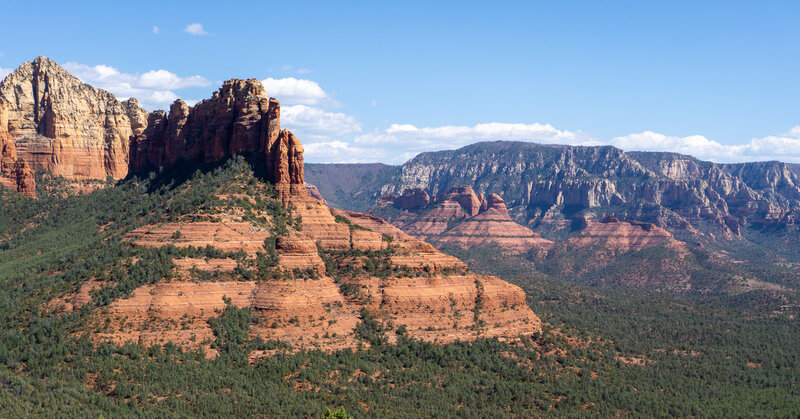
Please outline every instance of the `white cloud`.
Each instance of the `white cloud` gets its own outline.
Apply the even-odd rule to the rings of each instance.
[[[306,74],[311,73],[311,70],[306,68],[301,68],[296,71],[299,74]]]
[[[292,105],[288,106],[281,106],[281,122],[282,126],[291,130],[297,134],[301,141],[330,141],[332,137],[337,137],[360,132],[362,127],[359,122],[351,116],[343,113],[329,112],[319,108],[303,105]]]
[[[493,122],[480,124],[473,126],[447,126],[418,128],[409,124],[393,124],[387,129],[358,136],[354,139],[354,143],[363,146],[371,146],[390,149],[397,157],[391,160],[396,162],[400,156],[413,155],[420,152],[456,148],[481,141],[496,140],[513,140],[563,144],[595,145],[600,143],[579,132],[574,132],[556,129],[552,125],[536,123],[530,124]]]
[[[313,142],[304,142],[304,157],[307,162],[330,162],[351,163],[379,161],[385,161],[387,154],[384,150],[373,148],[366,148],[356,147],[347,142],[338,140],[329,140],[331,141]]]
[[[723,144],[700,135],[681,137],[669,136],[648,131],[615,138],[609,142],[613,145],[627,151],[668,151],[691,155],[704,160],[719,162],[733,162],[778,160],[790,162],[800,162],[800,126],[795,126],[787,133],[751,139],[748,143],[729,145]]]
[[[545,143],[596,145],[602,144],[580,132],[574,132],[559,130],[548,124],[524,124],[488,123],[471,126],[447,126],[418,128],[409,124],[393,124],[385,130],[358,135],[351,140],[343,139],[332,139],[331,135],[343,138],[347,133],[360,131],[360,127],[354,119],[343,114],[328,114],[338,115],[337,120],[341,129],[328,132],[327,128],[338,126],[331,121],[321,118],[312,111],[315,108],[296,106],[290,113],[292,119],[302,117],[307,125],[314,126],[316,135],[306,137],[298,135],[301,139],[310,138],[306,146],[306,154],[311,162],[382,162],[399,164],[403,163],[421,152],[456,148],[480,141],[495,140],[507,140],[530,141]],[[282,119],[286,121],[286,113],[282,110]]]
[[[591,137],[580,131],[575,132],[557,129],[549,124],[521,124],[492,122],[470,126],[445,126],[420,128],[409,124],[392,124],[389,128],[355,136],[351,139],[344,138],[337,140],[326,139],[323,130],[314,138],[317,142],[310,157],[312,161],[327,162],[381,162],[401,164],[421,152],[456,148],[482,141],[507,140],[535,142],[545,144],[594,145],[612,145],[627,151],[665,151],[691,155],[704,160],[719,162],[737,162],[775,160],[800,163],[800,125],[794,127],[784,134],[755,138],[744,144],[726,145],[699,135],[680,137],[647,131],[603,140]]]
[[[159,34],[160,32],[160,28],[157,26],[153,26],[152,29],[153,34]]]
[[[338,103],[314,81],[303,79],[298,79],[291,77],[278,79],[270,78],[261,81],[268,94],[278,99],[282,104],[295,105],[307,105],[330,106],[337,107]]]
[[[740,152],[740,146],[728,146],[712,140],[700,135],[695,135],[683,137],[670,136],[650,131],[641,132],[613,138],[609,143],[626,151],[666,151],[696,156],[696,157],[708,159],[714,156],[718,159],[723,156],[732,157]]]
[[[151,70],[139,76],[139,84],[143,87],[163,90],[168,89],[180,89],[190,87],[204,87],[211,84],[208,80],[198,75],[182,78],[171,72],[162,69],[160,70]]]
[[[203,25],[199,23],[194,23],[187,25],[184,29],[184,31],[192,35],[205,35],[209,34],[204,29]]]
[[[1,81],[9,74],[14,70],[11,70],[13,69],[0,67],[0,81]]]
[[[202,87],[209,86],[211,82],[200,76],[180,77],[166,70],[152,70],[142,74],[123,73],[113,67],[105,65],[90,66],[73,62],[69,62],[62,65],[65,69],[83,81],[95,87],[113,92],[121,101],[130,97],[136,97],[142,106],[149,109],[158,108],[165,108],[178,97],[173,91],[189,87]]]

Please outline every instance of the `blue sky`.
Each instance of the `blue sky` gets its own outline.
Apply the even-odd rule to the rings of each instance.
[[[379,161],[399,163],[421,151],[458,147],[478,140],[507,139],[576,144],[612,144],[628,150],[643,149],[678,151],[717,161],[772,160],[800,161],[800,2],[402,2],[237,2],[227,6],[216,2],[87,2],[80,7],[60,2],[3,2],[4,23],[0,28],[0,73],[42,54],[50,57],[87,82],[123,97],[135,96],[149,108],[166,108],[176,96],[191,102],[208,97],[221,81],[232,77],[265,79],[268,92],[283,102],[284,126],[295,131],[307,147],[307,161]]]

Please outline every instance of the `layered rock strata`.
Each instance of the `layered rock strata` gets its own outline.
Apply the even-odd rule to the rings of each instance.
[[[121,103],[111,93],[89,86],[70,74],[54,62],[44,57],[39,57],[31,62],[26,62],[5,78],[0,85],[0,101],[5,103],[0,121],[14,143],[18,156],[34,171],[44,170],[71,180],[121,178],[127,176],[129,141],[135,131],[141,128],[142,115],[146,113],[135,101]]]
[[[276,229],[276,212],[249,209],[246,217],[241,204],[243,198],[254,204],[255,197],[233,191],[246,191],[244,183],[225,186],[216,193],[213,205],[199,212],[181,215],[131,231],[124,239],[134,246],[157,248],[170,245],[180,248],[214,249],[215,258],[175,257],[175,277],[138,287],[131,297],[115,301],[106,309],[96,312],[90,336],[97,341],[135,341],[146,345],[171,341],[187,347],[203,347],[211,357],[216,353],[209,344],[214,338],[209,320],[226,308],[226,299],[236,306],[251,308],[255,322],[250,328],[251,338],[283,340],[296,348],[332,350],[363,344],[354,330],[365,310],[388,328],[386,338],[391,342],[403,334],[435,343],[490,337],[512,340],[541,330],[541,320],[528,308],[523,290],[494,277],[472,274],[461,260],[443,253],[374,216],[329,208],[324,202],[305,193],[302,147],[292,133],[280,131],[270,150],[280,156],[270,168],[278,184],[281,199],[288,210],[291,228]],[[50,302],[50,309],[74,309],[91,301],[91,291],[109,285],[98,281],[85,282],[74,294]],[[501,200],[491,196],[483,211],[488,216],[502,212]],[[481,211],[481,199],[465,200],[453,194],[453,199],[474,204],[475,211]],[[259,264],[271,251],[274,265],[265,268]],[[271,187],[257,182],[255,192],[260,197]],[[250,144],[252,137],[242,134],[239,144]]]
[[[235,154],[255,155],[264,161],[268,179],[274,183],[282,195],[305,195],[303,171],[303,147],[292,132],[280,129],[280,103],[268,96],[260,82],[255,79],[226,81],[212,97],[191,107],[181,100],[177,100],[171,105],[168,113],[160,110],[149,113],[140,107],[135,98],[120,102],[110,93],[84,84],[53,61],[42,56],[20,66],[0,83],[0,145],[2,149],[4,184],[32,195],[32,172],[45,171],[72,181],[120,179],[132,173],[155,169],[182,161],[218,162]],[[25,162],[15,166],[17,159]]]
[[[528,142],[495,141],[474,144],[455,150],[423,153],[401,166],[368,166],[371,171],[355,179],[360,185],[351,185],[352,177],[338,176],[337,171],[352,171],[348,165],[320,165],[311,170],[310,182],[318,184],[322,193],[342,205],[350,201],[361,202],[365,194],[371,194],[373,202],[388,194],[399,196],[405,191],[417,188],[435,196],[458,185],[471,185],[478,193],[496,192],[504,198],[512,219],[548,237],[562,237],[569,232],[576,217],[601,218],[612,213],[628,219],[651,223],[675,233],[699,235],[703,238],[736,239],[746,227],[756,232],[792,229],[800,213],[800,171],[796,165],[774,161],[730,164],[718,164],[675,153],[649,152],[626,152],[610,146],[593,147],[537,144]],[[338,191],[357,191],[349,196],[337,195]],[[348,179],[348,185],[336,184],[339,179]],[[324,172],[325,182],[314,176]]]
[[[171,281],[142,286],[129,298],[118,300],[96,318],[100,331],[91,335],[97,340],[132,341],[147,344],[172,342],[191,347],[205,347],[211,356],[216,352],[206,345],[214,337],[208,321],[225,308],[224,298],[230,298],[233,305],[251,308],[257,321],[251,328],[251,336],[285,341],[297,348],[318,348],[330,350],[357,346],[359,340],[353,330],[365,308],[383,323],[394,325],[386,335],[390,342],[398,338],[396,326],[404,325],[408,335],[428,341],[441,342],[489,337],[513,339],[520,335],[528,335],[540,329],[541,320],[527,307],[522,289],[495,278],[470,273],[463,262],[405,234],[385,221],[370,215],[330,209],[320,201],[307,196],[291,195],[289,203],[294,218],[302,220],[302,226],[278,237],[275,246],[279,259],[277,271],[285,273],[272,280],[243,280],[237,276],[243,262],[230,259],[176,258],[177,276]],[[212,248],[228,252],[243,251],[251,256],[264,251],[263,243],[269,231],[237,218],[235,209],[217,215],[214,221],[195,221],[197,215],[188,215],[178,222],[155,224],[135,230],[126,237],[135,246],[158,247],[166,245],[181,247]],[[325,253],[339,265],[364,266],[377,255],[402,275],[374,275],[367,272],[341,279],[320,257]],[[91,281],[83,284],[73,295],[50,302],[50,308],[73,309],[91,301],[91,291],[103,287],[103,283]],[[217,278],[211,282],[198,279],[199,270]],[[316,277],[309,277],[308,270],[316,271]]]
[[[406,232],[416,237],[441,244],[455,244],[467,249],[480,246],[495,245],[514,252],[526,252],[534,248],[548,249],[553,243],[542,238],[531,230],[512,221],[503,199],[497,194],[489,194],[486,198],[481,194],[477,194],[470,186],[458,185],[432,199],[427,193],[419,189],[408,189],[401,195],[388,194],[380,199],[378,207],[371,212],[383,216]]]

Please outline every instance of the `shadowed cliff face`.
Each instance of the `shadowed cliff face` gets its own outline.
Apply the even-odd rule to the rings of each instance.
[[[233,79],[228,81],[209,99],[200,102],[191,108],[180,99],[171,104],[169,114],[162,111],[155,111],[149,115],[146,127],[141,134],[134,136],[131,142],[130,163],[131,173],[169,165],[183,160],[210,163],[218,162],[237,153],[263,156],[269,178],[282,193],[305,194],[303,167],[303,147],[294,134],[286,130],[280,131],[280,104],[276,99],[268,97],[260,81],[253,79],[243,80]]]

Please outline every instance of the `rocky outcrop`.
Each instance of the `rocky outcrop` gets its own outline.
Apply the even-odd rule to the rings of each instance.
[[[312,184],[306,183],[305,186],[307,193],[309,196],[322,202],[327,205],[328,204],[316,186]]]
[[[165,166],[181,160],[200,160],[208,163],[215,162],[236,153],[254,153],[264,150],[268,141],[266,123],[262,123],[262,118],[268,115],[270,102],[261,83],[254,79],[246,80],[234,80],[225,81],[221,88],[209,99],[203,100],[191,108],[182,100],[176,100],[171,106],[168,114],[158,111],[151,114],[146,129],[135,137],[131,150],[131,170],[137,171],[147,168]]]
[[[589,221],[587,226],[577,235],[565,241],[567,248],[573,249],[583,247],[601,247],[605,250],[612,250],[619,254],[631,251],[638,251],[653,247],[662,247],[674,249],[683,255],[688,254],[688,249],[685,243],[675,240],[669,232],[650,223],[631,221],[621,221],[613,216],[608,216],[599,221]]]
[[[669,232],[650,223],[619,219],[614,216],[607,216],[600,220],[588,219],[584,228],[568,239],[556,242],[548,252],[535,255],[535,263],[544,271],[556,278],[593,284],[610,284],[684,293],[689,292],[709,292],[712,288],[703,276],[695,275],[699,267],[687,244],[674,238]]]
[[[24,63],[7,77],[0,85],[0,98],[5,104],[4,126],[16,147],[18,157],[26,162],[32,171],[45,170],[72,180],[113,178],[118,179],[127,176],[129,141],[135,130],[141,129],[140,123],[144,111],[135,102],[121,103],[110,93],[87,85],[68,73],[56,63],[44,57],[38,57],[34,61]],[[139,119],[132,123],[131,117]]]
[[[135,97],[121,102],[110,93],[84,84],[51,60],[40,56],[33,61],[22,64],[0,84],[0,137],[2,148],[3,174],[8,178],[6,184],[17,184],[30,191],[31,172],[46,171],[73,181],[113,178],[120,179],[131,173],[163,167],[181,161],[217,162],[236,154],[259,155],[267,167],[267,175],[283,195],[305,195],[303,167],[303,147],[291,131],[280,131],[280,106],[277,100],[268,97],[262,84],[256,79],[226,81],[212,97],[191,107],[180,99],[171,105],[168,113],[160,110],[149,113],[140,107]],[[23,174],[22,178],[10,179],[17,172]],[[16,159],[22,159],[26,164],[16,165]]]
[[[131,145],[131,171],[135,172],[162,167],[181,161],[201,161],[207,163],[218,162],[235,154],[260,155],[265,160],[267,175],[282,194],[305,195],[303,160],[303,147],[294,134],[286,130],[280,131],[280,105],[277,100],[268,97],[261,83],[255,79],[242,80],[233,79],[226,82],[210,99],[204,100],[191,107],[181,100],[176,100],[171,106],[168,114],[161,111],[150,113],[145,129],[134,136]]]
[[[494,245],[515,252],[526,252],[534,248],[547,249],[553,244],[528,228],[514,222],[510,217],[504,201],[499,195],[492,193],[485,198],[474,191],[472,187],[460,184],[441,194],[433,200],[427,199],[428,194],[419,189],[406,190],[401,196],[389,194],[379,199],[379,206],[370,212],[385,217],[404,231],[414,236],[441,245],[454,244],[467,249],[483,246]]]
[[[25,160],[19,158],[17,154],[15,143],[8,131],[8,122],[7,105],[0,97],[0,183],[23,194],[31,197],[35,197],[35,183],[34,174]]]
[[[31,197],[35,197],[35,183],[34,174],[25,160],[18,159],[14,166],[14,176],[16,183],[16,190],[23,194]]]
[[[427,207],[431,200],[430,196],[424,190],[417,188],[413,188],[411,189],[406,189],[402,195],[388,194],[378,200],[378,206],[385,206],[390,205],[402,210],[416,210]]]

